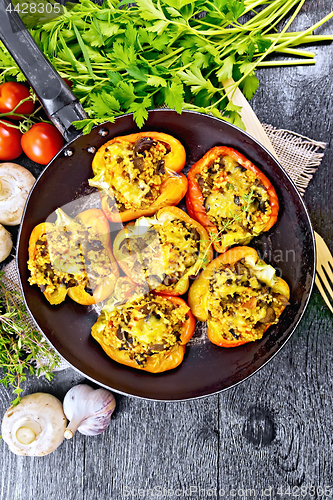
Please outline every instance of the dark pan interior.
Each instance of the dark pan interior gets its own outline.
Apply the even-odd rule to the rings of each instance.
[[[56,208],[65,205],[86,192],[87,179],[92,176],[91,164],[93,155],[87,151],[90,146],[98,148],[112,137],[137,131],[131,115],[120,116],[114,124],[108,123],[96,128],[87,136],[81,136],[71,143],[73,154],[69,157],[60,152],[39,178],[28,200],[19,237],[18,252],[18,265],[22,289],[27,305],[39,328],[59,353],[76,369],[95,382],[121,393],[156,400],[182,400],[211,394],[230,387],[251,375],[268,361],[288,339],[302,316],[312,288],[315,269],[315,255],[313,234],[308,215],[300,196],[290,180],[272,156],[253,139],[235,127],[215,118],[191,112],[184,112],[181,116],[170,110],[157,110],[151,112],[143,130],[150,130],[166,132],[178,138],[187,150],[187,168],[213,146],[220,145],[231,146],[243,153],[265,173],[275,186],[280,202],[280,211],[278,221],[270,231],[253,240],[250,245],[257,249],[261,258],[272,264],[288,283],[291,289],[291,305],[286,308],[278,324],[271,327],[262,340],[231,349],[220,348],[208,342],[189,346],[183,363],[175,370],[155,375],[126,367],[110,360],[90,335],[90,329],[98,315],[92,308],[81,306],[68,299],[61,305],[51,307],[37,287],[28,285],[27,252],[31,230],[39,223],[45,221]],[[108,132],[104,137],[100,133],[102,129]]]

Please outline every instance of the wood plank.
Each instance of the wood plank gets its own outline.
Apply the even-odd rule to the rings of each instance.
[[[254,488],[258,491],[271,486],[276,493],[271,498],[289,498],[285,494],[281,497],[276,495],[278,486],[291,487],[332,485],[332,466],[328,458],[332,451],[331,424],[330,416],[332,403],[331,388],[329,382],[333,377],[331,340],[332,336],[332,316],[327,310],[319,317],[321,298],[315,293],[302,323],[290,341],[272,361],[252,377],[235,388],[220,395],[220,470],[224,470],[220,477],[220,488],[230,491],[230,487],[245,488]]]
[[[218,446],[218,395],[195,401],[174,403],[149,402],[127,397],[119,397],[117,410],[109,430],[100,436],[89,441],[89,451],[85,457],[85,466],[89,473],[85,485],[85,499],[104,498],[110,493],[112,498],[120,499],[130,493],[141,489],[146,491],[145,499],[165,490],[188,489],[192,484],[208,488],[217,481]],[[151,489],[151,495],[145,490]],[[161,498],[168,497],[165,493]]]

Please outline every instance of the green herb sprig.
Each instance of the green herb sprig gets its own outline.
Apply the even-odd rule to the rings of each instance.
[[[315,54],[296,47],[305,44],[331,41],[333,37],[314,35],[313,31],[333,17],[333,11],[316,24],[301,32],[287,32],[288,28],[306,0],[193,0],[137,0],[136,4],[129,7],[124,2],[119,4],[116,0],[107,0],[100,6],[88,0],[80,0],[79,4],[67,4],[64,14],[43,24],[37,19],[31,32],[35,40],[61,75],[73,83],[72,89],[83,105],[90,118],[75,123],[76,127],[88,133],[94,125],[132,111],[136,122],[140,128],[147,118],[149,109],[164,106],[174,109],[179,113],[184,109],[207,113],[243,127],[239,107],[228,101],[223,85],[225,81],[232,77],[236,83],[227,92],[233,92],[239,86],[247,99],[251,99],[260,84],[254,71],[263,66],[276,66],[315,63]],[[0,50],[0,81],[10,77],[25,79],[3,46]],[[277,60],[272,59],[272,54],[280,54],[285,58]],[[283,30],[277,30],[283,24]]]
[[[223,223],[221,229],[218,234],[210,235],[214,240],[214,242],[218,242],[222,240],[223,236],[223,232],[225,231],[235,222],[243,221],[247,214],[253,201],[254,197],[254,190],[253,187],[248,194],[244,194],[242,197],[245,203],[241,208],[241,211],[238,213],[230,213],[230,217]]]
[[[43,375],[50,381],[53,376],[53,370],[59,365],[60,359],[51,348],[47,342],[38,331],[31,327],[28,320],[28,314],[19,291],[11,291],[6,288],[6,283],[7,279],[2,271],[0,274],[0,365],[3,372],[3,376],[0,380],[6,387],[9,385],[13,387],[13,392],[17,397],[11,404],[17,404],[20,400],[20,396],[23,391],[22,384],[25,381],[28,374]],[[39,363],[41,358],[43,358],[43,364]]]
[[[209,250],[214,243],[221,242],[223,238],[223,234],[234,222],[243,221],[249,211],[252,204],[254,200],[254,191],[253,187],[248,194],[243,194],[242,198],[245,202],[241,209],[239,213],[230,212],[230,218],[223,222],[222,226],[218,233],[214,233],[209,230],[210,244],[206,250],[201,258],[202,263],[201,268],[204,269],[206,268],[210,261],[208,255]],[[198,269],[197,275],[200,271]]]

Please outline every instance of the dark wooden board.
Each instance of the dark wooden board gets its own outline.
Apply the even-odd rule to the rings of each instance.
[[[49,456],[39,458],[17,457],[10,452],[4,442],[0,442],[0,500],[94,500],[134,498],[217,498],[214,488],[221,489],[221,498],[265,498],[271,485],[271,498],[290,499],[288,491],[304,498],[328,498],[319,490],[314,494],[310,487],[333,486],[332,453],[332,342],[333,318],[315,287],[307,311],[291,340],[273,360],[256,374],[236,387],[219,395],[189,402],[164,404],[117,396],[117,407],[108,430],[100,436],[86,437],[78,433]],[[333,179],[332,175],[333,153],[332,144],[333,45],[326,44],[312,49],[316,52],[317,66],[265,69],[259,70],[260,88],[251,103],[260,120],[328,143],[324,158],[304,196],[315,229],[320,233],[333,251],[332,204]],[[84,379],[74,371],[70,369],[58,373],[52,383],[30,376],[25,387],[27,393],[45,391],[62,398],[68,389]],[[295,29],[304,29],[329,13],[332,7],[331,0],[308,0],[303,7]],[[10,389],[0,386],[0,417],[13,399]],[[319,31],[333,34],[333,20]]]

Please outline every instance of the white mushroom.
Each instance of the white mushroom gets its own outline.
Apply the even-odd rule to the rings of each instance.
[[[0,223],[6,225],[16,225],[20,223],[22,216],[24,206],[28,195],[35,181],[35,178],[28,170],[21,166],[13,163],[2,163],[0,166]]]
[[[49,394],[43,393],[35,393],[30,395],[23,397],[17,406],[12,406],[8,409],[3,418],[1,431],[2,437],[9,447],[12,452],[18,455],[35,456],[41,456],[49,454],[57,448],[64,440],[64,432],[67,421],[63,411],[62,403],[55,397]]]
[[[6,259],[9,255],[13,246],[11,234],[0,224],[0,262],[1,262]]]

